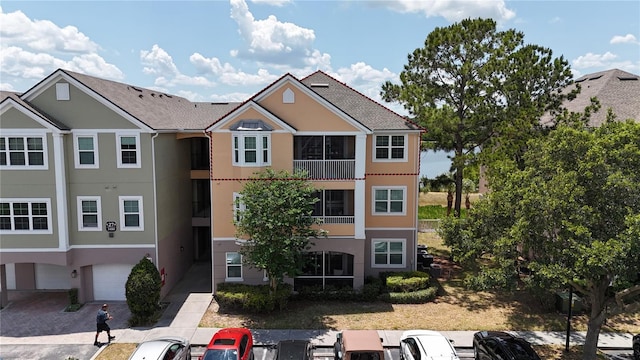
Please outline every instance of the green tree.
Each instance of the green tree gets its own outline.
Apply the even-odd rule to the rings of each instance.
[[[312,216],[314,205],[319,199],[315,195],[316,189],[305,179],[305,174],[267,169],[256,174],[245,185],[236,204],[237,213],[234,221],[238,238],[246,238],[241,249],[244,262],[256,268],[265,270],[269,278],[271,291],[275,293],[285,276],[293,277],[299,274],[304,263],[303,253],[309,249],[311,244],[310,238],[324,234],[316,226],[320,221]]]
[[[599,334],[603,323],[612,314],[640,309],[640,240],[640,124],[629,120],[625,122],[608,121],[596,130],[585,127],[562,125],[549,133],[548,137],[531,141],[529,151],[523,156],[524,166],[522,170],[511,161],[498,166],[492,184],[492,191],[472,209],[466,219],[445,219],[441,234],[447,243],[454,248],[459,258],[469,263],[482,257],[493,260],[492,267],[482,267],[480,274],[469,282],[476,287],[515,287],[518,279],[518,263],[524,258],[533,274],[525,278],[525,284],[536,288],[561,289],[569,285],[583,296],[590,308],[587,335],[585,340],[584,359],[595,359]]]
[[[495,22],[490,19],[467,19],[447,27],[438,27],[427,36],[424,47],[414,50],[400,75],[401,84],[383,83],[381,94],[384,100],[400,102],[422,127],[427,128],[428,146],[433,149],[454,152],[453,163],[456,190],[454,207],[456,216],[460,215],[462,196],[462,184],[465,166],[480,164],[478,155],[482,149],[491,149],[482,160],[487,163],[504,156],[518,156],[527,139],[536,133],[540,116],[546,111],[559,108],[564,98],[575,94],[566,95],[559,91],[570,84],[572,76],[567,62],[562,57],[553,59],[551,50],[540,46],[523,44],[524,35],[514,30],[497,31]]]
[[[159,309],[160,304],[161,282],[161,277],[158,270],[150,259],[143,257],[132,269],[125,285],[126,297],[127,304],[132,314],[132,319],[129,321],[134,324],[144,324],[149,322]]]

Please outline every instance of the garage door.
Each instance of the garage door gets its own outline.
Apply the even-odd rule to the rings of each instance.
[[[36,289],[45,290],[56,289],[71,289],[71,281],[70,272],[66,266],[53,265],[49,264],[35,264],[35,271]]]
[[[111,300],[126,300],[125,291],[125,285],[129,275],[133,266],[132,264],[102,264],[98,265],[93,265],[93,281],[94,299],[98,301]]]

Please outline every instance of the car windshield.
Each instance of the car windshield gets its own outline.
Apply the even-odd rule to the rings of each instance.
[[[237,350],[233,349],[209,349],[204,353],[203,360],[238,360]]]
[[[350,355],[350,359],[353,360],[381,360],[378,353],[376,352],[352,352]]]
[[[509,342],[509,347],[514,356],[516,360],[526,360],[533,359],[531,350],[522,344],[516,341],[511,341],[513,342]]]

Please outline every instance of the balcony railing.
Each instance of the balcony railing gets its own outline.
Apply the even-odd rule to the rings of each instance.
[[[309,178],[316,179],[355,179],[355,159],[342,159],[340,160],[294,160],[294,165],[293,163],[294,170],[301,170],[306,172]]]
[[[353,216],[314,216],[314,218],[321,219],[322,223],[325,224],[354,224],[354,221],[355,217]]]

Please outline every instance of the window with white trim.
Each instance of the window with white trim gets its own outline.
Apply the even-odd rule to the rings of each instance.
[[[374,138],[374,161],[406,161],[407,145],[407,135],[376,135]]]
[[[239,166],[269,166],[271,163],[271,155],[270,134],[256,133],[233,134],[233,164]]]
[[[50,199],[0,199],[0,233],[10,234],[45,233],[52,234],[51,217],[51,208]]]
[[[396,187],[372,187],[373,193],[372,195],[373,215],[405,215],[406,211],[406,187],[400,186]]]
[[[97,134],[74,134],[74,150],[75,168],[98,168],[99,164]]]
[[[242,274],[242,255],[238,252],[226,252],[226,281],[238,281],[243,279]]]
[[[116,134],[117,142],[117,162],[119,168],[141,168],[140,155],[140,138],[139,134]]]
[[[144,231],[143,203],[143,200],[141,196],[120,196],[119,200],[121,231]]]
[[[239,222],[241,220],[241,216],[242,212],[246,209],[246,205],[242,202],[242,195],[239,193],[234,192],[233,195],[233,202],[234,220],[235,222]]]
[[[405,267],[406,261],[406,239],[372,239],[372,267]]]
[[[47,169],[46,137],[43,135],[28,135],[24,136],[16,135],[10,135],[8,136],[0,136],[0,166],[3,170],[18,169],[38,169],[42,170]]]
[[[98,196],[78,196],[77,199],[78,223],[78,231],[101,231],[102,227],[101,220],[101,198]]]

